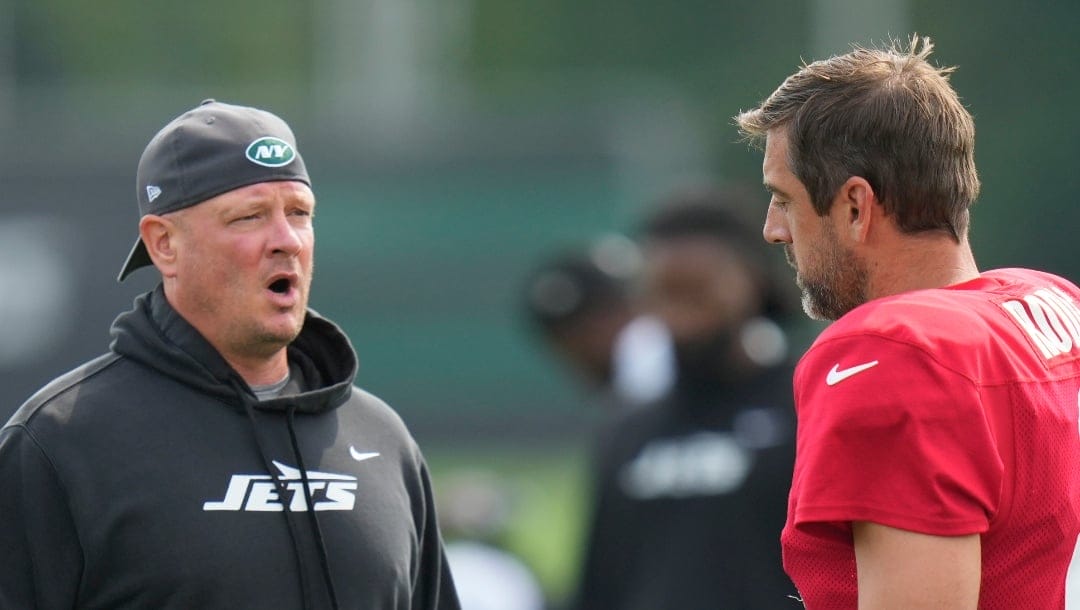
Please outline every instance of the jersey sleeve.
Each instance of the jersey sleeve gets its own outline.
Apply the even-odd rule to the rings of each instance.
[[[20,426],[9,426],[0,431],[0,517],[0,608],[18,608],[48,610],[74,607],[81,569],[81,551],[64,492],[49,461],[29,432]]]
[[[960,535],[985,532],[997,508],[1003,479],[1003,465],[976,384],[949,366],[949,354],[937,354],[920,347],[877,335],[836,338],[815,346],[800,363],[794,379],[798,414],[797,455],[790,506],[795,527],[815,522],[869,521],[931,535]]]

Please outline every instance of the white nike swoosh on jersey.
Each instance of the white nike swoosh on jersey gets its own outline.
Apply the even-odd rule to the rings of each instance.
[[[876,360],[865,363],[841,370],[839,368],[839,363],[835,364],[829,372],[826,378],[826,384],[832,386],[852,376],[878,365],[879,361]]]
[[[352,458],[357,461],[362,461],[376,457],[380,455],[378,452],[361,452],[357,451],[354,447],[350,446],[349,450]]]

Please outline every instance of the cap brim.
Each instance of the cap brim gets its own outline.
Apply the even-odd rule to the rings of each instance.
[[[152,265],[152,261],[143,243],[139,237],[130,252],[122,269],[117,278],[117,282],[121,282],[132,272],[142,267]]]

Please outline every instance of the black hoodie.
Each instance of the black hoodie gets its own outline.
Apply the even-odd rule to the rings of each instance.
[[[137,299],[133,310],[116,318],[110,352],[59,378],[30,398],[0,432],[0,608],[79,609],[252,609],[458,610],[459,606],[443,552],[426,464],[400,418],[383,402],[353,385],[358,360],[346,337],[334,324],[309,311],[300,337],[288,348],[290,364],[309,391],[261,402],[211,345],[169,306],[160,288]]]

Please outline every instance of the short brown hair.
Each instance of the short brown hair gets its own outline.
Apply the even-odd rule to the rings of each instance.
[[[969,209],[979,194],[979,182],[974,162],[974,121],[947,80],[954,68],[937,68],[927,61],[934,46],[929,38],[912,37],[908,45],[894,40],[884,49],[855,48],[850,53],[807,64],[788,78],[758,108],[740,113],[735,119],[744,138],[760,146],[770,129],[786,129],[792,173],[806,186],[816,213],[826,215],[837,189],[851,176],[861,176],[870,183],[885,210],[905,233],[945,230],[958,240],[968,231]]]

